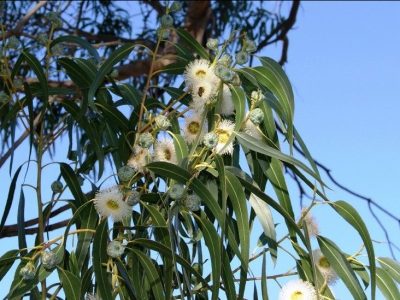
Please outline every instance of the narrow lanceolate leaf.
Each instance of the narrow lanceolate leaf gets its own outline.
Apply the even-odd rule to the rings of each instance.
[[[97,90],[102,83],[106,75],[112,71],[113,66],[128,56],[130,52],[138,45],[129,43],[124,45],[120,47],[112,53],[108,59],[103,63],[101,67],[97,73],[95,80],[92,82],[88,92],[88,98],[89,103],[93,102],[93,99]],[[85,111],[87,107],[87,103],[83,103],[82,110]]]
[[[150,286],[152,290],[154,298],[157,300],[161,300],[165,299],[165,297],[159,274],[151,259],[145,254],[142,252],[136,249],[132,248],[128,248],[128,250],[132,251],[134,254],[138,259],[149,281]]]
[[[286,119],[288,131],[288,140],[290,145],[293,146],[293,128],[294,106],[294,96],[292,88],[289,79],[280,65],[272,59],[267,57],[260,57],[260,60],[263,66],[254,68],[256,71],[260,71],[263,79],[262,84],[266,86],[278,99],[281,103],[286,115]]]
[[[180,167],[170,163],[164,162],[154,162],[147,165],[147,168],[155,173],[165,177],[173,179],[180,182],[184,184],[188,182],[191,177],[190,173],[186,170]],[[224,223],[223,213],[221,209],[215,199],[211,193],[206,187],[198,178],[194,178],[191,182],[191,187],[196,194],[201,198],[203,202],[216,218],[220,225]],[[243,263],[245,263],[239,250],[237,245],[233,231],[227,226],[226,231],[227,237],[232,249],[241,261]]]
[[[25,224],[25,217],[24,219],[25,213],[25,198],[24,193],[22,188],[21,187],[20,193],[20,197],[19,201],[17,218],[18,234],[18,241],[19,249],[26,249],[27,248],[25,231],[25,227],[24,222]],[[26,253],[26,250],[25,250],[21,253]]]
[[[276,234],[275,227],[271,211],[268,205],[257,196],[255,194],[251,194],[249,200],[250,203],[263,229],[265,237],[267,238],[267,242],[270,248],[271,256],[273,260],[276,260],[277,255],[277,251]]]
[[[314,179],[319,180],[319,176],[315,174],[315,172],[305,165],[305,164],[291,156],[287,155],[276,149],[269,146],[265,143],[245,133],[241,132],[236,132],[236,136],[240,144],[242,144],[249,149],[254,151],[282,161],[300,168],[312,176]]]
[[[203,211],[200,216],[194,215],[197,222],[202,231],[210,256],[211,260],[211,271],[213,283],[212,290],[212,300],[217,300],[218,298],[220,285],[221,269],[222,266],[221,263],[222,254],[220,250],[220,239],[217,232],[212,224],[208,219],[205,213]]]
[[[76,250],[78,268],[81,269],[87,257],[90,248],[91,240],[92,242],[93,233],[89,231],[85,231],[80,233],[78,237],[78,242]],[[86,206],[84,210],[80,216],[80,229],[86,229],[91,230],[89,229],[95,230],[98,222],[98,217],[97,213],[93,204],[88,205],[90,206]]]
[[[168,132],[171,136],[173,139],[175,150],[178,162],[178,163],[182,162],[183,159],[188,156],[188,148],[186,143],[181,135],[172,133],[173,132],[168,131]]]
[[[100,57],[96,49],[88,42],[84,39],[80,37],[76,36],[69,35],[65,36],[62,36],[55,39],[51,42],[50,47],[51,48],[57,44],[62,43],[71,43],[80,45],[83,48],[87,50],[92,57],[96,59],[96,61],[100,61]]]
[[[367,299],[359,282],[358,281],[354,272],[346,258],[339,249],[337,245],[330,240],[322,236],[318,236],[317,239],[321,250],[324,255],[328,260],[332,267],[343,281],[343,282],[347,287],[352,295],[353,295],[354,299],[359,300]]]
[[[375,257],[373,245],[367,228],[364,222],[361,217],[358,213],[351,205],[344,201],[337,201],[335,202],[331,202],[329,203],[335,210],[339,214],[351,225],[357,230],[361,237],[363,241],[367,251],[370,266],[371,286],[371,299],[375,299],[376,281],[376,275],[375,268],[376,270],[375,261]]]
[[[19,250],[11,250],[7,252],[0,257],[0,281],[2,280],[14,263],[17,258],[18,258]]]
[[[391,277],[399,283],[400,283],[400,263],[390,258],[386,257],[379,257],[377,259],[379,263],[382,267],[384,269],[391,275]]]
[[[14,175],[11,182],[7,198],[3,212],[3,214],[2,218],[0,222],[0,236],[6,221],[13,202],[15,189],[19,174],[21,170],[22,166],[22,164],[17,170]]]
[[[257,185],[254,181],[249,175],[242,171],[234,167],[226,167],[229,171],[235,175],[246,189],[257,196],[284,217],[285,220],[292,229],[296,232],[303,242],[305,242],[305,238],[304,235],[297,225],[292,216],[291,216],[273,199],[260,190]]]
[[[396,284],[387,271],[381,268],[376,268],[377,285],[386,299],[400,299],[400,293],[398,288]]]
[[[180,28],[176,30],[181,41],[185,44],[190,47],[190,49],[195,51],[196,52],[203,58],[208,59],[209,56],[208,53],[205,48],[193,38],[186,30]]]
[[[93,244],[93,264],[96,281],[99,293],[102,299],[112,299],[112,287],[108,277],[107,269],[103,264],[107,264],[108,257],[106,251],[108,240],[108,232],[107,219],[104,219],[97,228]]]
[[[262,268],[262,276],[261,281],[262,299],[264,300],[268,300],[267,282],[266,269],[266,258],[265,251],[263,255]]]
[[[29,53],[24,50],[23,52],[22,50],[22,56],[23,54],[25,60],[29,65],[32,69],[37,77],[42,90],[43,109],[46,108],[48,101],[48,85],[45,73],[44,74],[43,68],[37,58],[33,55]]]
[[[60,172],[72,194],[74,197],[75,205],[76,207],[80,207],[83,203],[87,202],[87,198],[86,197],[82,191],[76,174],[68,164],[64,163],[60,163]]]
[[[238,228],[240,243],[242,257],[244,261],[242,265],[241,277],[239,289],[239,298],[243,298],[246,281],[246,276],[248,268],[249,253],[250,233],[248,220],[249,218],[247,208],[247,204],[246,197],[244,193],[243,188],[239,181],[233,174],[226,170],[226,177],[227,189],[229,197],[232,206],[235,213]]]
[[[80,278],[71,272],[58,267],[58,273],[65,295],[68,300],[78,300],[80,299],[79,295],[81,284]]]
[[[96,103],[96,105],[103,113],[106,120],[113,128],[117,128],[121,130],[123,132],[128,132],[130,128],[128,119],[116,108],[112,106],[105,103],[99,104],[101,103]]]
[[[235,110],[235,129],[233,130],[237,131],[239,130],[242,124],[244,117],[245,110],[246,96],[242,88],[233,86],[230,86],[230,88],[232,96],[232,100],[234,104]]]

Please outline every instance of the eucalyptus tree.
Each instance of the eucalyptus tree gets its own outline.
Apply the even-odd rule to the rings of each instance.
[[[18,237],[18,249],[11,249],[0,258],[0,279],[12,272],[7,299],[31,298],[104,299],[166,299],[177,298],[200,299],[242,299],[248,292],[248,282],[259,279],[261,288],[254,290],[254,297],[268,298],[268,284],[290,276],[296,277],[281,288],[280,299],[333,299],[334,282],[341,279],[355,299],[367,299],[363,285],[370,286],[371,299],[375,298],[376,285],[390,299],[400,298],[395,280],[399,279],[399,263],[387,258],[376,259],[372,242],[363,220],[351,205],[343,201],[332,202],[327,198],[318,167],[294,126],[294,96],[290,82],[281,66],[287,61],[288,34],[295,23],[300,2],[204,1],[182,2],[143,1],[139,3],[103,1],[17,2],[4,0],[1,4],[2,25],[0,117],[2,145],[0,167],[7,167],[12,177],[0,225],[0,237]],[[363,241],[365,248],[351,256],[338,247],[333,240],[319,233],[311,214],[316,205],[330,206],[342,221],[350,224]],[[301,212],[296,212],[288,192],[287,171],[313,196]],[[291,257],[290,269],[280,274],[266,274],[267,264],[278,262],[286,251]],[[282,50],[280,61],[258,55],[263,48],[278,42]],[[28,208],[36,207],[36,218],[25,220],[27,189],[34,192]],[[13,203],[18,205],[17,225],[6,225]],[[20,166],[13,163],[23,144],[27,146],[26,160]],[[260,251],[250,254],[251,238],[256,235]],[[276,222],[285,224],[284,235],[276,230]],[[254,278],[252,271],[258,262],[261,275]],[[303,154],[301,161],[292,156],[295,148]],[[56,173],[46,171],[56,166]]]

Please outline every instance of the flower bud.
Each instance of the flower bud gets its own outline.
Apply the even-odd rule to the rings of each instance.
[[[30,280],[31,280],[35,277],[36,273],[36,269],[34,265],[30,260],[26,265],[21,268],[19,273],[22,278],[27,281]]]
[[[51,188],[54,193],[61,193],[63,189],[63,184],[59,181],[55,181],[51,184]]]
[[[258,104],[256,103],[263,101],[265,98],[266,97],[262,94],[261,90],[256,90],[258,91],[253,91],[251,94],[251,100],[254,104]]]
[[[167,130],[171,125],[170,121],[169,120],[166,116],[162,115],[158,115],[154,120],[157,127],[158,128],[161,130]]]
[[[139,136],[139,142],[138,140],[139,146],[141,146],[143,148],[148,148],[153,144],[154,140],[153,136],[150,133],[146,132]]]
[[[218,41],[217,39],[209,38],[207,41],[206,46],[208,49],[213,50],[217,50],[218,48]]]
[[[244,47],[243,45],[244,51],[245,51],[249,53],[255,52],[257,49],[256,42],[255,44],[254,40],[246,39],[244,42]]]
[[[136,191],[128,191],[126,195],[126,202],[129,206],[133,206],[140,202],[140,193]]]
[[[13,36],[11,36],[8,40],[6,46],[11,49],[16,49],[20,46],[20,42],[17,37]]]
[[[180,1],[175,1],[171,4],[170,11],[173,12],[178,11],[182,9],[182,2]]]
[[[205,134],[203,138],[203,143],[208,149],[212,149],[216,147],[218,143],[218,135],[213,132],[208,132],[210,133]]]
[[[110,73],[110,77],[115,79],[116,78],[118,77],[119,73],[120,72],[116,69],[112,69],[114,70]]]
[[[132,178],[136,172],[136,170],[130,166],[126,165],[118,169],[117,173],[118,177],[119,178],[121,182],[129,182]]]
[[[262,110],[260,108],[256,108],[252,110],[251,110],[249,114],[249,118],[253,124],[258,125],[259,125],[263,122],[264,118],[264,114]]]
[[[58,28],[62,27],[62,23],[63,23],[61,19],[57,13],[53,12],[49,12],[46,17],[51,23],[54,28]]]
[[[184,202],[185,207],[189,210],[192,211],[198,211],[200,208],[201,202],[201,198],[196,194],[192,194],[187,196]]]
[[[184,196],[185,190],[184,186],[181,184],[174,184],[169,190],[169,194],[171,198],[177,200],[177,199],[181,199]]]
[[[125,247],[120,241],[114,240],[110,242],[109,242],[107,246],[107,254],[111,257],[115,258],[119,257],[124,253]]]
[[[241,51],[236,54],[236,62],[240,65],[246,64],[248,62],[249,56],[246,52],[242,51]]]
[[[44,252],[42,252],[41,259],[43,267],[47,270],[51,270],[53,268],[57,265],[57,258],[55,253],[54,252],[46,251]]]
[[[167,14],[166,14],[162,16],[160,22],[162,27],[167,28],[174,26],[173,25],[173,19],[171,15]]]
[[[232,62],[232,57],[228,54],[223,54],[218,61],[218,64],[220,64],[226,67],[230,66]]]

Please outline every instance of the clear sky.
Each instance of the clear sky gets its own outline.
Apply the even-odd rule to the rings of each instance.
[[[400,144],[398,117],[400,94],[400,36],[398,32],[400,25],[400,2],[302,2],[295,29],[289,33],[290,43],[288,61],[285,68],[294,87],[296,107],[295,114],[295,124],[314,157],[330,168],[336,179],[352,189],[370,197],[388,209],[396,215],[400,217],[400,189],[398,188],[400,160],[398,155]],[[359,249],[361,242],[356,233],[343,222],[338,224],[336,216],[326,207],[316,209],[314,214],[319,224],[322,234],[331,238],[348,253],[354,253]],[[385,241],[382,231],[372,217],[365,203],[343,192],[328,182],[333,191],[328,194],[332,200],[346,200],[356,207],[365,220],[374,240]],[[399,243],[399,225],[384,216],[380,215],[394,242]],[[9,184],[8,170],[2,169],[0,173],[2,179],[1,196],[3,206]],[[351,298],[344,287],[339,283],[333,289],[338,299],[346,300]],[[378,256],[391,256],[385,244],[376,244]],[[0,242],[1,253],[16,245],[8,239]],[[275,271],[272,266],[268,268],[268,274],[272,275],[284,269],[285,264],[280,264]],[[276,58],[279,49],[273,46],[264,53]],[[276,299],[278,291],[277,287],[271,282],[271,299]],[[21,156],[16,158],[15,166],[26,159],[25,152],[20,152]],[[9,284],[4,280],[0,285],[0,297]],[[16,209],[15,205],[8,223],[15,223]],[[295,200],[298,194],[293,184],[292,196]],[[248,298],[252,298],[252,287],[248,286]],[[259,270],[253,269],[256,276],[260,275]],[[27,212],[27,217],[35,212]],[[57,171],[54,167],[54,178]],[[295,201],[294,207],[299,207]]]

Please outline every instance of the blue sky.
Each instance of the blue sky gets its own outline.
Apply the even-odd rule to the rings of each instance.
[[[394,2],[313,2],[302,2],[295,28],[289,35],[290,42],[288,61],[285,68],[294,88],[296,101],[295,124],[314,157],[331,169],[334,176],[345,185],[375,200],[396,215],[400,217],[400,189],[398,189],[400,159],[397,154],[400,146],[400,140],[398,118],[400,94],[400,37],[397,31],[400,26],[400,3]],[[358,250],[361,244],[354,231],[343,222],[337,222],[336,216],[326,207],[318,207],[314,214],[319,224],[322,234],[331,238],[347,252],[352,253]],[[330,184],[332,190],[328,193],[332,200],[346,200],[356,207],[365,220],[373,238],[378,241],[385,241],[384,236],[369,212],[366,204]],[[399,225],[380,214],[394,242],[398,242]],[[0,173],[2,180],[2,199],[5,199],[9,180],[8,171],[5,167]],[[338,299],[349,299],[346,289],[339,283],[333,289]],[[385,244],[376,244],[377,255],[386,256],[390,255]],[[0,252],[13,248],[15,244],[3,239]],[[277,58],[279,49],[273,46],[263,54]],[[284,262],[274,270],[271,265],[267,274],[275,274],[287,267]],[[26,159],[23,149],[16,159],[15,167]],[[278,292],[277,286],[271,282],[271,299],[275,299]],[[296,187],[292,184],[291,196],[295,199],[294,206],[298,208]],[[56,176],[58,167],[53,166],[48,174]],[[15,222],[15,206],[9,222]],[[4,280],[0,285],[0,291],[4,291],[4,285],[9,286]],[[249,285],[248,298],[252,296],[252,286]],[[253,269],[256,276],[260,275],[260,270]],[[28,217],[36,214],[31,211],[26,213]],[[3,241],[7,241],[7,246],[3,246]]]

